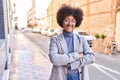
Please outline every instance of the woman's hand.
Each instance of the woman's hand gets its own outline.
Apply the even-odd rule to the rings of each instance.
[[[80,51],[79,56],[81,58],[84,56],[82,51],[81,53]],[[67,67],[68,67],[66,63],[64,66]]]

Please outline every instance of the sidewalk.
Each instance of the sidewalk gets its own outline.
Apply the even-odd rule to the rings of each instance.
[[[48,79],[50,75],[52,64],[51,64],[47,55],[47,53],[45,53],[32,42],[22,34],[20,32],[16,32],[14,36],[14,42],[13,49],[14,49],[11,56],[11,62],[9,66],[10,72],[9,80],[48,80]]]

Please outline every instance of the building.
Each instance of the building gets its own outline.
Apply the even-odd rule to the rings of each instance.
[[[35,14],[36,13],[35,8],[36,4],[35,6],[35,0],[33,0],[31,9],[29,9],[29,11],[27,13],[27,26],[32,27],[30,28],[37,26],[37,22]]]
[[[116,30],[115,35],[115,41],[117,42],[117,46],[119,47],[117,47],[120,52],[120,36],[119,38],[120,32],[120,0],[118,0],[117,5],[116,9],[117,7],[116,15],[116,26],[115,24],[116,29],[115,32]]]
[[[8,0],[0,0],[0,80],[7,80],[9,76],[9,72],[8,65],[10,61],[10,57],[12,50],[12,39],[14,30],[13,25],[14,20],[13,15],[13,9],[12,5],[13,7],[12,1]]]
[[[112,49],[112,42],[116,42],[118,47],[117,47],[119,51],[120,49],[120,36],[119,38],[120,30],[120,25],[119,27],[120,23],[120,0],[108,0],[110,1],[106,0],[52,0],[47,10],[47,15],[48,25],[52,27],[50,28],[55,28],[59,27],[59,26],[56,21],[56,14],[58,10],[62,4],[68,4],[72,6],[79,7],[83,10],[84,14],[84,19],[81,25],[78,29],[86,30],[89,34],[95,35],[96,34],[101,34],[99,35],[103,34],[107,36],[105,40],[105,44],[103,45],[111,45],[110,49],[111,47]]]
[[[47,25],[46,21],[47,23],[46,16],[46,12],[44,8],[44,6],[39,4],[40,2],[40,0],[32,0],[32,5],[30,9],[28,10],[27,15],[27,26],[30,27],[34,28],[35,27],[45,27],[46,28],[47,27],[46,23]],[[47,3],[46,2],[46,4],[47,4]],[[43,7],[42,8],[42,6],[43,6]],[[43,11],[43,9],[44,9],[44,10]]]

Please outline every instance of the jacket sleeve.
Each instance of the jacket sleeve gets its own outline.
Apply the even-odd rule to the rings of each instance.
[[[84,37],[83,39],[83,43],[82,41],[83,47],[83,52],[84,56],[80,59],[80,65],[81,67],[87,65],[87,64],[91,64],[95,62],[95,56],[93,51],[89,46],[86,39]]]
[[[84,37],[81,42],[82,42],[83,52],[84,56],[83,57],[79,59],[79,62],[78,60],[71,63],[71,69],[75,69],[80,68],[88,64],[90,64],[94,63],[95,59],[94,52],[93,51],[89,46],[86,39]]]
[[[59,66],[67,64],[73,62],[77,60],[79,60],[80,56],[79,58],[79,53],[78,52],[70,53],[72,54],[61,53],[63,54],[59,53],[58,52],[58,46],[56,42],[56,40],[57,42],[56,37],[52,37],[50,41],[49,52],[49,56],[50,60],[53,64],[54,65],[58,65]]]

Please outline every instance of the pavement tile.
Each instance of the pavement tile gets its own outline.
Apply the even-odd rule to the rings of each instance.
[[[37,50],[40,48],[37,48],[37,46],[31,42],[30,41],[29,39],[28,39],[23,35],[19,32],[17,32],[14,37],[14,43],[13,50],[14,48],[11,59],[11,64],[9,66],[10,71],[10,75],[9,80],[48,80],[49,78],[52,66],[52,64],[51,64],[49,59],[44,56],[43,55],[40,51],[42,50]]]

